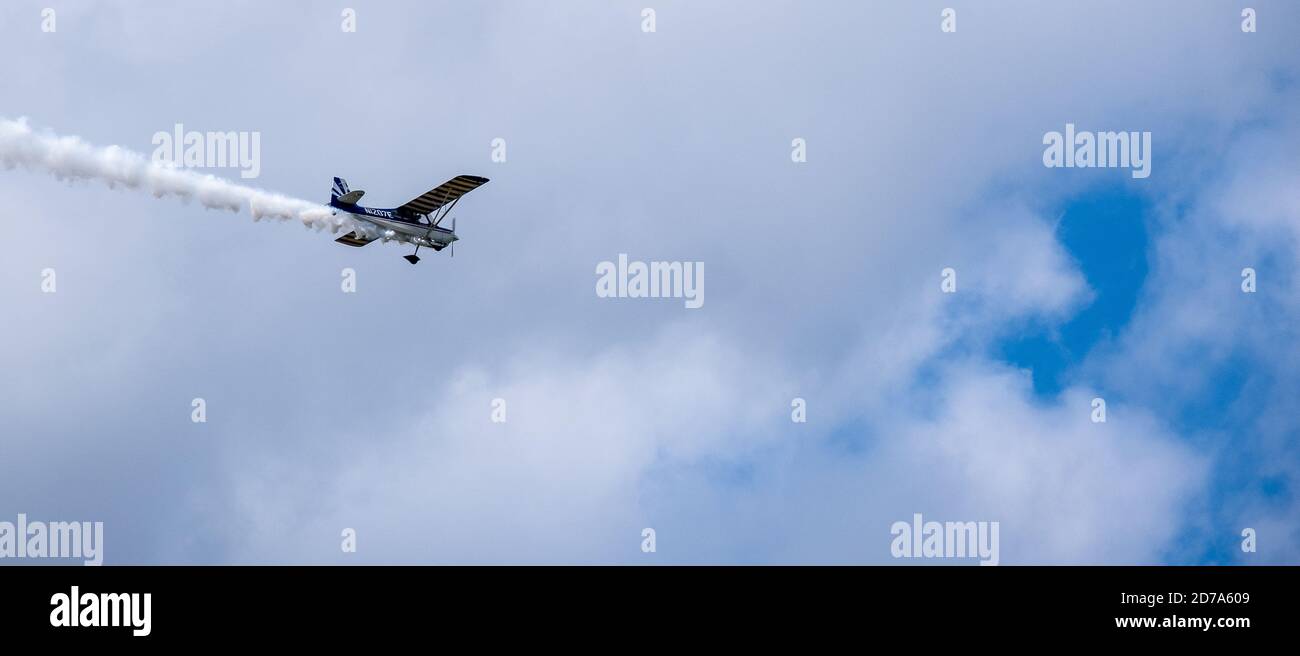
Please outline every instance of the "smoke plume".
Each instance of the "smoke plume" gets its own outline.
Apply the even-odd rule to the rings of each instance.
[[[345,214],[336,214],[327,206],[238,184],[206,174],[202,174],[153,161],[143,155],[115,146],[97,147],[73,136],[60,136],[50,133],[37,133],[30,128],[24,117],[16,121],[0,118],[0,165],[7,169],[21,167],[35,171],[45,171],[62,180],[97,180],[111,187],[147,191],[157,198],[178,197],[185,201],[196,200],[205,208],[238,212],[246,208],[254,219],[299,220],[307,227],[318,229],[327,228],[336,233],[341,229],[368,231],[369,226],[360,225]]]

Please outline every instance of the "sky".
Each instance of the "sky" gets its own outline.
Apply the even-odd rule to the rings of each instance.
[[[0,118],[150,155],[157,131],[248,131],[260,134],[260,176],[246,181],[232,167],[201,172],[323,204],[337,175],[377,206],[391,208],[460,173],[492,179],[457,205],[457,256],[429,253],[413,268],[395,243],[348,248],[327,233],[18,167],[0,170],[0,224],[10,243],[0,260],[0,517],[104,522],[105,564],[269,563],[970,564],[893,558],[890,525],[921,513],[927,520],[999,522],[1001,564],[1295,564],[1300,557],[1300,276],[1296,275],[1300,230],[1300,6],[1290,2],[775,1],[185,2],[6,0],[0,6]],[[706,302],[598,297],[596,266],[625,252],[632,260],[704,263]],[[1151,132],[1150,177],[1119,168],[1046,168],[1043,136],[1070,123],[1080,130]],[[1257,31],[1242,32],[1245,6],[1257,11]],[[941,30],[943,9],[955,9],[956,32]],[[1256,292],[1242,291],[1244,268],[1256,270]],[[792,422],[793,399],[806,402],[806,422]],[[205,401],[206,422],[192,421],[194,398]],[[493,399],[505,400],[506,421],[493,422]],[[340,548],[344,529],[355,531],[355,552]],[[55,31],[43,31],[43,8],[55,10]],[[1106,422],[1094,422],[1094,398],[1105,400]],[[944,269],[955,271],[956,291],[943,292]],[[57,291],[42,291],[47,269],[57,273]],[[806,162],[793,159],[793,139],[806,143]]]

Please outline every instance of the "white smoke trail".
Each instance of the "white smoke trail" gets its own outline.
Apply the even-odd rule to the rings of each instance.
[[[300,220],[306,227],[318,229],[327,228],[336,233],[341,229],[371,232],[370,226],[353,221],[346,213],[336,214],[327,206],[237,184],[212,176],[181,169],[153,161],[143,155],[114,146],[96,147],[76,137],[35,133],[24,118],[14,121],[0,118],[0,162],[7,170],[20,166],[30,170],[45,170],[62,180],[99,180],[111,188],[148,189],[156,198],[175,196],[184,200],[195,199],[206,208],[238,212],[247,207],[254,219]]]

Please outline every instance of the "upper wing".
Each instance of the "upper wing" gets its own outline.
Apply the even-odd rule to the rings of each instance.
[[[418,215],[428,215],[447,204],[454,202],[464,195],[489,181],[487,178],[465,175],[460,175],[406,203],[397,209],[406,213]]]

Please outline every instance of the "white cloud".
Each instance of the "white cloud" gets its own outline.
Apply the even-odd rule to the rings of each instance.
[[[927,421],[904,417],[881,461],[914,463],[915,469],[895,479],[898,485],[912,479],[923,483],[914,486],[916,510],[936,515],[939,507],[947,518],[1002,522],[1003,563],[1157,563],[1182,523],[1190,499],[1202,490],[1207,472],[1206,460],[1139,408],[1110,402],[1105,424],[1090,421],[1092,392],[1071,388],[1049,403],[1034,402],[1027,373],[1013,373],[981,366],[958,366],[933,393],[939,415]]]
[[[266,467],[235,473],[236,508],[254,518],[258,528],[238,557],[295,559],[306,553],[317,559],[334,555],[330,543],[309,540],[356,524],[366,546],[357,554],[366,560],[549,561],[586,557],[605,560],[639,552],[638,488],[647,470],[660,462],[690,462],[717,456],[740,457],[773,439],[772,424],[788,419],[786,402],[772,390],[780,374],[717,340],[678,326],[661,334],[650,344],[606,350],[591,358],[559,358],[542,350],[513,359],[507,371],[494,373],[467,367],[432,394],[438,408],[394,436],[354,434],[335,444],[338,466],[321,472],[317,462],[298,462],[296,453],[268,449],[257,454]],[[311,479],[320,474],[319,487],[291,486],[299,495],[284,496],[282,481]],[[491,401],[505,399],[506,423],[491,422]]]

